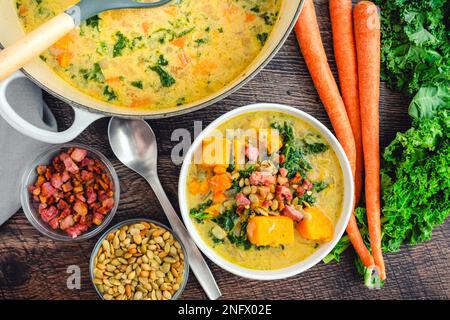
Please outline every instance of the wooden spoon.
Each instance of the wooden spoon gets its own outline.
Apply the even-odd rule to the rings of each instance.
[[[76,27],[83,21],[102,12],[109,10],[132,8],[155,8],[166,4],[172,0],[162,0],[150,2],[139,2],[128,0],[81,0],[79,3],[69,8],[64,12],[53,18],[28,34],[16,43],[1,51],[0,54],[0,82],[22,67],[34,57],[38,55]]]

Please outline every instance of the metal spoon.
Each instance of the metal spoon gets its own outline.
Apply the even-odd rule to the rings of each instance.
[[[0,82],[22,67],[33,58],[49,47],[58,40],[78,26],[83,21],[105,11],[119,9],[155,8],[166,4],[173,0],[164,0],[140,2],[129,0],[82,0],[68,9],[64,12],[59,14],[29,33],[20,40],[0,52]]]
[[[110,121],[108,129],[109,140],[113,151],[117,158],[125,165],[146,179],[152,188],[161,204],[164,211],[173,229],[179,236],[186,248],[188,253],[190,266],[197,279],[210,299],[215,300],[221,296],[220,290],[209,268],[199,250],[194,243],[170,202],[163,189],[157,174],[157,143],[155,135],[150,126],[143,120],[132,120],[117,118],[113,117]]]

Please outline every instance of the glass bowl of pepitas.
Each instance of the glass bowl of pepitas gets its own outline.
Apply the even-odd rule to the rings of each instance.
[[[91,238],[103,230],[112,220],[116,212],[120,197],[120,184],[114,168],[107,158],[99,152],[85,145],[71,143],[52,147],[40,155],[32,162],[23,175],[21,189],[21,203],[25,214],[32,225],[43,234],[55,240],[64,241],[79,241]]]

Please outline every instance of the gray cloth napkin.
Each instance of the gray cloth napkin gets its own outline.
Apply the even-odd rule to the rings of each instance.
[[[0,116],[0,150],[1,154],[0,161],[0,226],[15,213],[20,209],[20,184],[23,173],[27,166],[42,152],[50,145],[32,139],[23,135],[8,124]],[[41,89],[26,78],[20,78],[13,81],[7,89],[7,100],[18,114],[31,123],[41,128],[52,131],[57,131],[57,126],[56,121],[53,115],[43,100]]]

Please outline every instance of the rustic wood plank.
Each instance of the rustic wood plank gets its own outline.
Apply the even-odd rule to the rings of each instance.
[[[447,221],[443,226],[436,228],[432,241],[413,247],[405,247],[398,253],[386,255],[386,263],[389,279],[381,291],[370,291],[365,289],[353,266],[354,255],[350,250],[345,254],[340,264],[321,264],[302,274],[286,280],[267,282],[244,280],[225,271],[208,261],[226,299],[448,299],[450,295],[449,250],[447,240],[450,236],[450,225]],[[88,264],[91,251],[98,238],[80,243],[65,243],[55,242],[42,236],[29,224],[21,210],[13,218],[0,228],[0,298],[13,299],[93,299],[97,298],[89,279]],[[186,128],[193,132],[193,122],[200,119],[206,125],[222,114],[239,106],[257,102],[274,102],[288,104],[310,113],[331,128],[329,121],[313,86],[304,62],[299,52],[295,38],[292,34],[287,42],[270,64],[241,90],[211,107],[178,118],[149,121],[157,135],[159,144],[159,169],[162,183],[172,203],[177,204],[177,185],[180,166],[174,165],[170,159],[171,148],[177,143],[170,140],[172,131],[177,128]],[[167,223],[157,200],[144,180],[118,162],[109,146],[106,132],[108,120],[102,118],[85,131],[76,141],[89,144],[105,154],[113,163],[120,177],[122,194],[119,209],[113,223],[132,217],[148,217]],[[394,93],[382,86],[381,93],[381,143],[384,148],[393,138],[396,132],[406,130],[410,125],[407,115],[408,97]],[[326,0],[315,1],[324,42],[333,72],[336,74]],[[71,124],[73,116],[68,106],[46,93],[45,99],[55,113],[61,130]],[[66,285],[67,275],[66,270],[69,265],[77,265],[81,268],[82,280],[82,290],[69,290]],[[202,299],[206,297],[192,273],[182,298]]]

